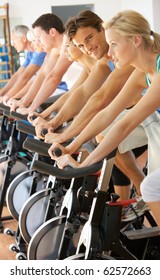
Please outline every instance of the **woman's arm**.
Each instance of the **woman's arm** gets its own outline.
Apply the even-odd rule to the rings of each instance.
[[[134,72],[133,72],[124,86],[117,96],[106,108],[99,112],[87,126],[76,138],[68,147],[68,151],[71,151],[68,153],[71,153],[76,150],[84,143],[91,139],[97,135],[110,125],[123,110],[130,106],[135,99],[137,99],[137,96],[141,96],[145,85],[145,74],[142,72],[138,70],[134,70]]]
[[[115,124],[106,135],[94,151],[80,164],[74,161],[70,155],[66,155],[59,157],[61,158],[56,158],[57,163],[59,168],[63,168],[68,165],[70,165],[75,168],[88,166],[93,164],[101,160],[116,148],[126,136],[151,114],[160,106],[160,98],[159,94],[160,80],[160,74],[158,74],[145,94],[141,99],[128,113],[128,114]],[[65,151],[66,153],[66,148]]]
[[[159,107],[160,107],[160,98],[159,94],[160,82],[160,74],[158,74],[147,91],[146,93],[136,105],[129,111],[127,115],[115,124],[107,134],[99,145],[86,159],[82,164],[81,167],[89,165],[94,163],[97,162],[102,159],[118,146],[125,137],[143,121],[150,115]]]
[[[86,127],[75,139],[71,144],[66,147],[66,153],[72,154],[74,152],[84,143],[88,141],[97,135],[110,125],[115,118],[134,100],[136,95],[141,95],[143,90],[145,86],[145,74],[137,70],[134,70],[134,71],[120,92],[114,100],[104,109],[98,113]],[[54,143],[51,147],[51,151],[55,148],[55,144]]]

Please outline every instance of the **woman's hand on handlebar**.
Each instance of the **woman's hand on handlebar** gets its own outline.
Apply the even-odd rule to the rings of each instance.
[[[69,166],[74,167],[72,168],[76,168],[80,167],[80,163],[75,160],[74,160],[72,156],[68,154],[64,154],[66,155],[63,155],[59,157],[58,157],[55,159],[57,164],[60,169],[64,169],[64,167]]]

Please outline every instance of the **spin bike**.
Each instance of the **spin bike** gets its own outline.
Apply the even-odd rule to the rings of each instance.
[[[90,167],[84,168],[65,170],[60,170],[47,164],[43,164],[39,161],[34,161],[32,168],[49,175],[53,175],[60,178],[75,178],[92,175],[96,172],[100,171],[100,178],[98,175],[98,186],[90,190],[75,188],[74,183],[69,189],[64,198],[59,216],[51,219],[47,221],[38,228],[33,235],[29,243],[28,250],[28,260],[57,259],[131,259],[143,259],[148,258],[148,251],[153,240],[155,241],[159,250],[160,246],[160,229],[156,224],[148,209],[143,216],[139,216],[131,222],[125,224],[121,222],[122,208],[132,203],[137,202],[135,198],[125,201],[117,201],[118,195],[109,193],[109,186],[116,150],[101,162]],[[92,198],[92,204],[89,204],[88,215],[87,221],[82,218],[83,208],[81,207],[80,200],[83,197]],[[78,232],[81,226],[83,227],[79,239],[76,250],[70,251],[70,241],[72,244],[74,234]],[[134,250],[127,243],[126,238],[134,248],[135,244],[133,240],[140,241],[141,256],[134,254]],[[146,228],[143,223],[143,217],[147,218],[152,227]],[[75,205],[80,205],[77,212]],[[120,236],[125,235],[126,239]]]

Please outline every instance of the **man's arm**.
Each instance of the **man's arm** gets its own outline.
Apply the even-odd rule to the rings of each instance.
[[[55,140],[57,142],[62,143],[75,136],[79,134],[87,125],[98,112],[106,107],[118,94],[122,88],[132,72],[133,72],[134,68],[130,66],[128,66],[122,69],[116,69],[110,74],[105,82],[99,90],[93,94],[86,104],[79,113],[68,128],[62,133],[57,136]]]
[[[65,122],[71,119],[77,115],[81,110],[91,96],[100,88],[107,78],[111,72],[111,71],[106,62],[106,60],[101,60],[96,63],[86,79],[74,92],[63,106],[56,116],[49,122],[52,125],[53,131]]]
[[[23,75],[24,70],[25,72],[25,67],[21,66],[22,67],[18,67],[20,68],[13,74],[11,78],[8,82],[3,88],[0,92],[0,95],[3,96],[12,88],[17,81],[20,76]]]
[[[19,107],[23,106],[25,107],[29,106],[32,101],[35,97],[39,90],[46,76],[51,70],[53,66],[54,65],[55,65],[57,61],[59,56],[56,54],[55,56],[54,50],[49,54],[47,54],[43,63],[36,76],[35,77],[31,86],[24,96],[21,99],[16,108]]]
[[[21,100],[23,97],[27,92],[30,88],[32,86],[33,82],[34,79],[32,77],[27,83],[18,93],[14,95],[14,97],[9,99],[7,103],[7,104],[10,108],[11,111],[15,111],[17,107],[21,106],[20,105]]]
[[[29,111],[35,111],[43,102],[47,100],[50,95],[54,92],[60,83],[64,74],[72,63],[72,62],[69,61],[64,53],[62,53],[59,58],[56,64],[52,70],[47,76],[43,82],[41,87],[29,108]]]
[[[22,89],[31,78],[40,68],[41,67],[35,64],[30,64],[30,65],[26,67],[22,74],[22,75],[19,76],[17,81],[7,94],[9,99],[10,98],[12,97]]]
[[[32,77],[25,85],[21,90],[17,92],[18,93],[14,95],[15,100],[16,99],[19,99],[23,97],[28,91],[32,85],[34,81],[35,77]]]
[[[10,98],[12,97],[22,89],[30,79],[40,68],[43,62],[45,57],[45,53],[37,53],[35,52],[29,62],[28,63],[28,58],[26,59],[27,63],[22,65],[11,78],[11,79],[5,87],[3,91],[2,92],[1,91],[2,95],[7,94],[7,97]]]

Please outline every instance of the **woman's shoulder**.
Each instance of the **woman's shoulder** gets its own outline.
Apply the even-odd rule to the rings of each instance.
[[[158,54],[157,57],[156,68],[157,72],[160,72],[160,54]]]

